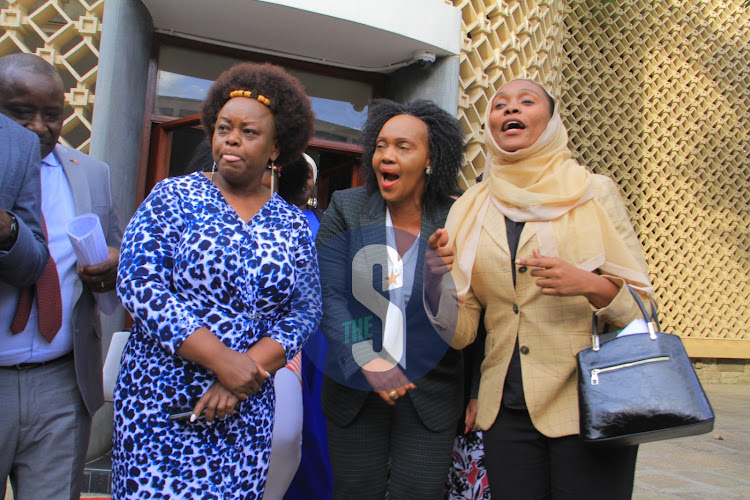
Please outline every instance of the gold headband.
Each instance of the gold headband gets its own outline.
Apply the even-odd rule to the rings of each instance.
[[[253,98],[270,108],[271,103],[270,99],[269,99],[262,95],[248,91],[242,90],[235,90],[230,92],[229,96],[230,98],[241,97]]]

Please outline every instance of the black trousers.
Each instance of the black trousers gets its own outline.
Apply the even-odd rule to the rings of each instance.
[[[526,410],[512,410],[502,407],[492,427],[484,432],[485,464],[493,498],[505,500],[545,499],[558,500],[603,500],[631,499],[632,494],[638,446],[603,449],[586,447],[577,435],[558,438],[548,438],[535,429]]]
[[[440,500],[444,498],[446,482],[452,458],[452,451],[455,429],[452,425],[442,432],[432,432],[424,426],[418,416],[408,395],[398,399],[395,408],[388,405],[374,392],[369,395],[362,410],[350,426],[339,427],[328,418],[327,426],[329,449],[334,481],[334,500],[382,500],[388,491],[390,500]]]

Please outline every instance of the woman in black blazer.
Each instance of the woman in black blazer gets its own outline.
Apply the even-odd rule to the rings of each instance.
[[[463,373],[461,354],[435,333],[424,311],[422,295],[423,270],[428,239],[443,226],[457,188],[457,176],[463,162],[464,136],[456,119],[430,101],[417,101],[404,105],[386,100],[372,101],[362,136],[366,186],[335,192],[319,229],[317,241],[324,294],[324,316],[321,327],[328,344],[322,403],[327,418],[330,454],[334,478],[334,498],[383,499],[388,490],[391,499],[443,499],[456,423],[462,411]]]

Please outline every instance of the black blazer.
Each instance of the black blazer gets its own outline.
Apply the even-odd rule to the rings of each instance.
[[[338,426],[347,426],[353,421],[361,409],[370,391],[356,389],[351,387],[367,387],[359,367],[350,355],[341,355],[339,350],[351,350],[351,346],[340,342],[342,322],[373,314],[355,300],[349,300],[352,280],[352,261],[355,254],[367,244],[385,244],[385,221],[386,205],[379,192],[360,187],[335,192],[319,228],[317,239],[323,296],[323,318],[320,327],[328,341],[329,349],[326,373],[331,374],[330,368],[338,370],[337,379],[343,376],[355,383],[344,385],[326,375],[322,391],[323,412]],[[423,208],[418,259],[412,292],[405,313],[407,323],[406,348],[408,353],[419,352],[429,358],[431,349],[433,363],[419,371],[419,358],[408,362],[406,373],[423,373],[422,377],[414,381],[417,389],[409,391],[409,396],[423,424],[432,431],[441,431],[455,425],[463,409],[463,358],[461,352],[448,347],[432,328],[423,307],[422,288],[422,276],[427,239],[439,228],[443,227],[453,199],[447,199]],[[375,318],[373,322],[376,330],[380,331],[380,320]],[[379,350],[379,339],[373,338],[375,350]],[[388,292],[380,292],[384,297],[388,298]]]

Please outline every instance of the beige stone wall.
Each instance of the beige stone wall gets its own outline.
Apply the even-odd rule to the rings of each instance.
[[[572,147],[581,162],[617,180],[643,246],[657,293],[664,329],[691,338],[748,340],[739,346],[750,357],[750,159],[750,7],[742,0],[665,1],[639,0],[523,0],[517,1],[455,0],[463,14],[464,44],[461,59],[460,121],[470,138],[463,182],[467,185],[485,168],[481,123],[490,96],[498,86],[515,77],[536,78],[560,97]]]
[[[67,91],[65,96],[66,102],[65,117],[60,143],[88,152],[91,132],[91,118],[93,109],[99,52],[98,51],[104,0],[0,0],[0,56],[20,52],[37,54],[55,66],[61,75]]]
[[[693,360],[693,365],[702,383],[750,384],[750,363],[746,360],[726,359],[698,358]]]

